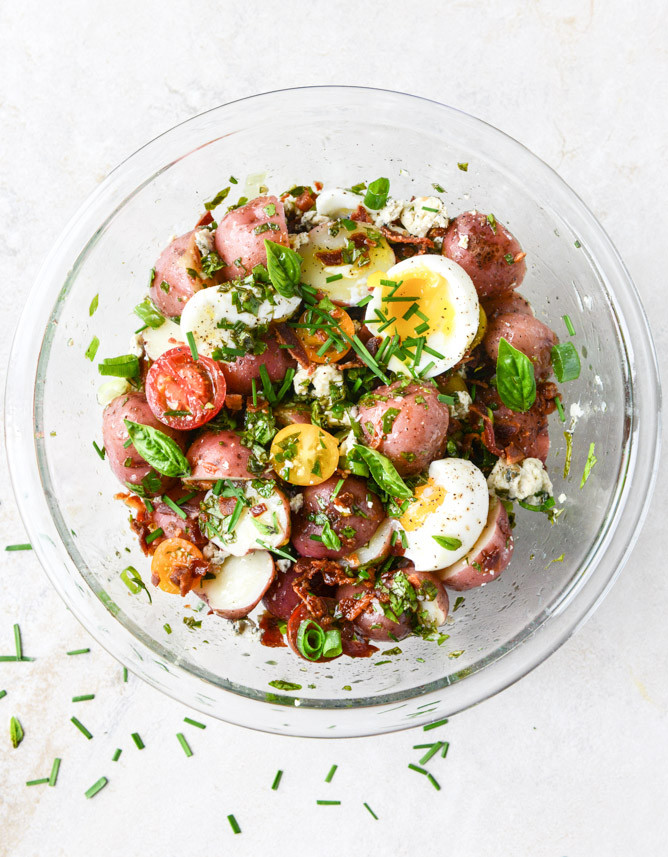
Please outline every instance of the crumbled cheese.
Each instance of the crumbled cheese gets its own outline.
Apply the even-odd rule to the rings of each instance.
[[[562,504],[566,501],[567,497],[565,493],[561,493],[557,499],[558,499],[558,503]]]
[[[317,225],[324,223],[329,222],[330,218],[325,215],[320,215],[314,207],[302,214],[301,221],[302,226],[305,226],[309,229]]]
[[[221,565],[229,555],[228,553],[222,550],[212,542],[208,542],[203,548],[202,551],[203,557],[214,565]]]
[[[310,374],[307,369],[301,368],[296,371],[293,380],[293,385],[295,393],[300,396],[308,394],[311,378]]]
[[[259,637],[260,633],[259,629],[254,621],[248,618],[243,618],[238,620],[230,620],[230,624],[234,633],[238,635],[242,635],[246,634],[252,638]]]
[[[447,212],[444,203],[438,197],[430,196],[428,197],[419,197],[404,206],[401,216],[401,222],[408,232],[418,237],[425,237],[430,229],[437,227],[446,228],[448,224]],[[424,209],[436,209],[436,211],[426,210]]]
[[[570,415],[572,419],[576,420],[583,416],[584,416],[584,411],[581,406],[579,402],[573,402],[570,407]]]
[[[295,374],[293,381],[294,389],[297,395],[305,395],[309,394],[311,385],[313,388],[312,395],[317,398],[331,400],[331,394],[330,385],[333,384],[339,387],[343,386],[343,373],[338,369],[330,365],[319,365],[315,370],[311,372],[307,369],[299,369]]]
[[[463,419],[468,415],[470,406],[472,403],[472,399],[467,391],[456,391],[452,394],[455,399],[455,403],[452,405],[448,405],[451,417],[457,419]]]
[[[287,572],[290,568],[292,564],[290,560],[284,559],[275,560],[275,565],[279,572]]]
[[[198,229],[195,233],[195,243],[202,256],[205,256],[211,253],[214,249],[214,233],[204,227],[203,229]]]
[[[458,242],[458,246],[462,248],[463,249],[468,249],[469,243],[469,236],[467,235],[460,235]]]
[[[516,464],[509,464],[501,458],[497,461],[487,481],[489,489],[500,495],[509,499],[526,500],[536,502],[535,498],[537,494],[545,493],[552,495],[553,487],[549,476],[542,462],[535,458],[527,458]]]
[[[304,501],[303,494],[299,493],[290,498],[289,504],[292,512],[298,512],[302,508]]]
[[[387,226],[394,221],[400,219],[404,208],[405,202],[391,198],[388,198],[384,207],[376,211],[368,210],[371,216],[373,221],[376,226]]]
[[[292,249],[297,250],[309,241],[309,237],[307,232],[302,232],[300,233],[295,233],[289,235],[290,244]]]
[[[339,447],[339,452],[341,457],[346,457],[351,451],[356,444],[357,446],[357,440],[355,436],[354,431],[351,430],[345,438],[340,442]]]

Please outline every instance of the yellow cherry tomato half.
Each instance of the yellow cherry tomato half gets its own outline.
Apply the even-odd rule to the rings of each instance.
[[[341,360],[349,352],[350,347],[347,341],[341,334],[338,328],[350,339],[355,335],[353,321],[345,310],[339,307],[335,307],[328,314],[335,324],[331,330],[327,327],[327,322],[320,316],[308,310],[300,317],[300,324],[313,325],[309,328],[303,327],[296,328],[296,332],[310,360],[315,363],[328,364]]]
[[[203,556],[199,549],[189,541],[181,538],[169,538],[159,544],[152,557],[151,570],[153,578],[158,580],[157,584],[162,590],[171,594],[180,594],[179,586],[174,584],[170,579],[171,574],[179,567],[188,567],[196,560],[203,561]]]
[[[337,468],[339,459],[338,442],[332,435],[315,425],[309,424],[293,424],[280,430],[273,440],[270,453],[272,466],[278,475],[285,481],[295,485],[304,486],[319,484],[329,478]]]

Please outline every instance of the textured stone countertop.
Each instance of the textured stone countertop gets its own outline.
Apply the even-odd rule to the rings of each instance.
[[[192,759],[181,752],[174,737],[188,711],[132,677],[124,685],[120,667],[88,636],[60,601],[32,553],[0,553],[0,651],[12,650],[12,623],[19,622],[32,663],[0,663],[0,803],[0,856],[7,857],[201,855],[278,853],[327,857],[360,850],[389,855],[616,857],[663,855],[668,841],[668,636],[665,550],[668,471],[664,466],[645,528],[620,579],[594,617],[551,658],[518,684],[476,708],[454,718],[446,728],[451,752],[438,771],[443,790],[438,793],[407,767],[422,732],[340,741],[286,739],[207,720],[205,732],[190,728]],[[397,89],[441,100],[479,116],[520,140],[559,172],[594,210],[621,252],[645,303],[664,368],[667,354],[665,238],[652,232],[665,227],[668,192],[668,52],[668,6],[660,0],[632,4],[622,0],[538,0],[379,2],[194,2],[27,1],[0,5],[0,267],[5,304],[0,359],[4,376],[12,329],[39,266],[68,218],[113,166],[161,131],[209,107],[259,91],[306,84],[349,83]],[[12,500],[4,455],[0,468],[0,545],[26,538]],[[72,695],[93,692],[97,698],[75,710],[84,723],[113,706],[113,728],[88,742],[69,722]],[[48,774],[54,755],[63,759],[58,786],[26,788],[25,781]],[[16,713],[27,735],[17,751],[9,744],[8,723]],[[82,793],[104,772],[111,783],[92,801]],[[316,807],[319,798],[343,798],[342,807]],[[233,836],[226,814],[234,813],[244,832]],[[86,657],[64,657],[64,651],[91,645]],[[278,767],[286,771],[279,791],[269,789]],[[139,752],[127,737],[139,731],[147,747]],[[331,786],[322,782],[333,762],[340,766]],[[119,763],[109,761],[116,746],[125,747]],[[377,812],[377,822],[361,806],[364,800]]]

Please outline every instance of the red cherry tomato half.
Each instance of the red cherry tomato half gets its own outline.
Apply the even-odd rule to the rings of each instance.
[[[165,352],[151,367],[146,377],[146,397],[150,408],[158,420],[175,429],[187,430],[199,427],[214,417],[222,408],[226,393],[226,383],[222,371],[213,359],[201,355],[194,361],[188,346],[181,346]]]

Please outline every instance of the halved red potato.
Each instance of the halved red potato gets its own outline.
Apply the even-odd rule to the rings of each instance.
[[[488,321],[494,317],[501,314],[517,313],[525,315],[533,316],[534,312],[529,302],[521,295],[517,292],[510,292],[485,300],[483,305]]]
[[[487,522],[479,538],[468,554],[452,566],[436,572],[445,586],[458,591],[466,590],[477,587],[496,579],[510,563],[513,551],[513,537],[507,513],[503,504],[497,498],[490,498],[490,509]]]
[[[401,475],[410,475],[422,471],[434,460],[443,456],[446,447],[449,418],[449,407],[438,399],[439,391],[433,385],[416,382],[407,383],[402,380],[387,386],[381,386],[361,399],[359,405],[359,422],[363,430],[365,444],[388,457]]]
[[[165,538],[185,538],[201,549],[208,541],[201,533],[198,523],[201,502],[205,496],[203,492],[196,492],[191,498],[192,490],[181,486],[170,489],[165,495],[181,509],[186,518],[178,514],[161,498],[154,500],[153,505],[153,512],[147,516],[147,521],[152,525],[152,529],[162,529]],[[189,497],[183,502],[182,497]]]
[[[288,235],[283,204],[276,196],[261,196],[230,212],[222,218],[215,232],[215,249],[226,265],[220,272],[223,280],[230,280],[248,275],[257,264],[266,264],[267,260],[264,244],[265,239],[285,246],[289,245]]]
[[[342,558],[342,563],[351,568],[358,568],[364,566],[376,565],[386,559],[390,552],[392,544],[392,536],[396,529],[392,518],[386,518],[379,526],[376,531],[368,542]]]
[[[403,639],[410,635],[412,631],[410,617],[406,612],[397,617],[398,623],[385,614],[379,601],[375,596],[371,601],[368,608],[354,619],[353,625],[367,638],[378,641],[395,641]],[[340,585],[337,590],[336,598],[339,603],[346,600],[355,600],[368,592],[367,588],[353,583]]]
[[[157,490],[148,493],[157,494],[176,484],[176,479],[158,474],[137,451],[132,443],[125,446],[129,439],[124,419],[158,429],[173,440],[184,450],[186,443],[186,435],[182,432],[165,425],[156,418],[148,404],[145,394],[141,392],[129,392],[116,397],[106,407],[103,413],[103,438],[107,459],[114,474],[121,482],[140,485],[147,475],[153,474],[151,481],[155,483]]]
[[[282,381],[288,369],[298,365],[287,349],[281,347],[275,338],[266,337],[262,340],[267,346],[265,350],[261,355],[247,354],[232,361],[226,362],[219,361],[219,365],[225,377],[228,391],[248,396],[252,394],[252,381],[256,380],[256,389],[261,392],[262,386],[260,379],[260,367],[265,366],[269,378],[272,383]]]
[[[293,404],[280,405],[274,409],[274,415],[277,423],[282,426],[298,424],[308,424],[312,422],[310,405],[306,404],[295,403]]]
[[[175,239],[161,254],[155,265],[155,273],[149,292],[151,300],[164,315],[171,317],[179,317],[186,303],[203,285],[203,280],[188,273],[188,269],[195,272],[200,270],[201,257],[195,243],[195,231],[193,230]]]
[[[249,614],[260,601],[270,586],[275,576],[274,560],[268,551],[255,551],[243,557],[229,557],[218,567],[212,565],[211,569],[215,574],[215,578],[203,580],[200,587],[193,590],[208,606],[214,613],[226,619],[235,620],[243,618]]]
[[[512,290],[520,285],[526,273],[526,265],[520,244],[507,228],[492,216],[474,211],[462,213],[451,222],[443,239],[442,253],[463,268],[469,274],[481,299],[492,297]]]
[[[191,468],[191,474],[183,481],[197,484],[204,488],[211,487],[219,479],[254,479],[258,476],[247,468],[252,453],[248,448],[242,445],[240,435],[232,431],[206,431],[190,447],[186,456]]]
[[[549,450],[548,415],[554,409],[552,398],[545,395],[555,385],[538,382],[536,400],[527,412],[512,411],[501,400],[497,391],[492,387],[478,388],[477,401],[486,408],[490,408],[494,415],[493,432],[496,447],[504,452],[504,457],[513,462],[529,457],[539,458],[544,464]]]
[[[449,609],[449,599],[443,584],[435,572],[414,572],[407,575],[409,580],[416,590],[419,602],[418,614],[421,625],[429,625],[435,628],[442,626],[447,620]]]
[[[483,343],[485,351],[490,360],[495,363],[498,357],[499,345],[501,338],[505,338],[512,346],[526,355],[534,364],[535,375],[537,379],[544,379],[552,373],[551,358],[551,348],[559,341],[557,335],[546,325],[531,315],[513,312],[498,315],[489,322]]]
[[[299,575],[293,567],[284,572],[278,571],[275,578],[263,599],[264,606],[272,615],[282,620],[287,621],[295,609],[302,602],[293,587],[293,583]]]

